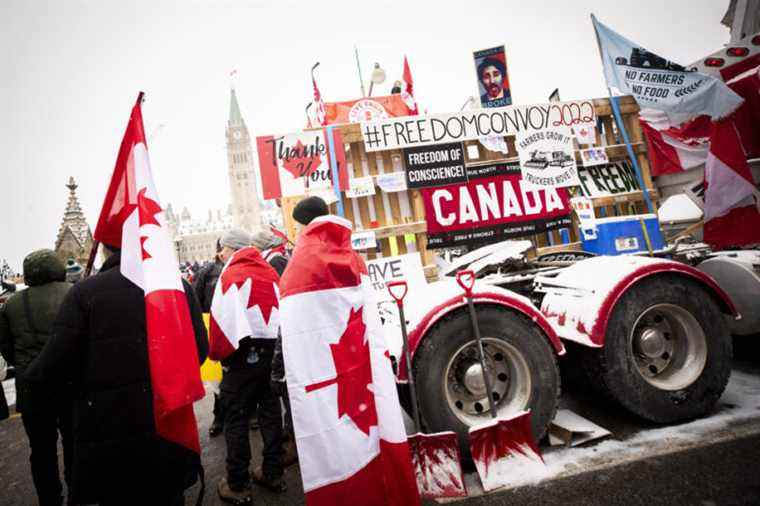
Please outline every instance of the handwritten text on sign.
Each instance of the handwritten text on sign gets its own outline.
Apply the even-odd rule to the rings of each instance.
[[[367,152],[451,142],[460,142],[493,135],[505,136],[514,135],[519,132],[539,130],[554,127],[596,123],[596,116],[593,104],[589,101],[575,102],[551,103],[523,106],[514,106],[466,111],[417,117],[390,118],[382,121],[362,123],[361,128]]]

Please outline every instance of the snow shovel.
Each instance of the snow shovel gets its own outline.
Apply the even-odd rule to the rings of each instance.
[[[450,431],[433,434],[422,434],[417,395],[411,366],[411,362],[403,303],[408,287],[406,281],[395,281],[387,283],[387,288],[397,305],[399,312],[403,341],[403,352],[407,367],[412,410],[416,433],[408,438],[418,489],[422,498],[432,499],[439,498],[466,497],[467,493],[464,483],[461,465],[461,456],[456,433]]]
[[[545,477],[548,471],[540,454],[532,434],[529,411],[525,411],[499,419],[493,399],[491,379],[488,373],[483,345],[472,295],[476,275],[471,269],[457,272],[456,280],[465,293],[475,338],[492,421],[469,428],[471,454],[485,491],[490,491],[501,487],[522,485],[536,482]]]

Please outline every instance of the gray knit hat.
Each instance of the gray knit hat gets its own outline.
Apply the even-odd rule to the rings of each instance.
[[[255,232],[252,237],[252,245],[261,251],[273,248],[278,246],[284,242],[282,238],[274,234],[268,230],[262,229]]]
[[[252,241],[251,235],[247,232],[241,229],[232,229],[225,232],[220,239],[220,245],[223,247],[228,247],[234,250],[238,250],[251,245]]]

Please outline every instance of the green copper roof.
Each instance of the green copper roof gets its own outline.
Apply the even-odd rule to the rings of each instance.
[[[245,124],[242,118],[234,87],[231,90],[230,108],[229,119],[229,126],[241,125]]]

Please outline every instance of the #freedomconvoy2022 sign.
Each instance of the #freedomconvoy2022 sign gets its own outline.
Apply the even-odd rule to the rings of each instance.
[[[420,190],[425,208],[429,248],[450,247],[465,244],[471,245],[531,234],[553,229],[571,226],[569,195],[565,189],[552,187],[540,188],[529,185],[522,181],[519,164],[495,164],[467,168],[468,182],[436,188],[427,188]]]
[[[581,196],[594,198],[599,197],[606,197],[642,191],[631,163],[623,161],[600,166],[586,167],[578,167],[578,175],[580,183]]]
[[[515,135],[520,132],[534,131],[565,126],[591,125],[596,123],[595,109],[591,101],[579,101],[520,106],[513,106],[463,111],[457,113],[439,114],[420,117],[389,118],[385,120],[361,123],[361,130],[367,152],[430,145],[451,142],[460,142],[491,136],[504,136]]]
[[[421,146],[403,150],[406,167],[407,188],[418,188],[447,185],[467,181],[463,143],[447,143],[430,146]]]

